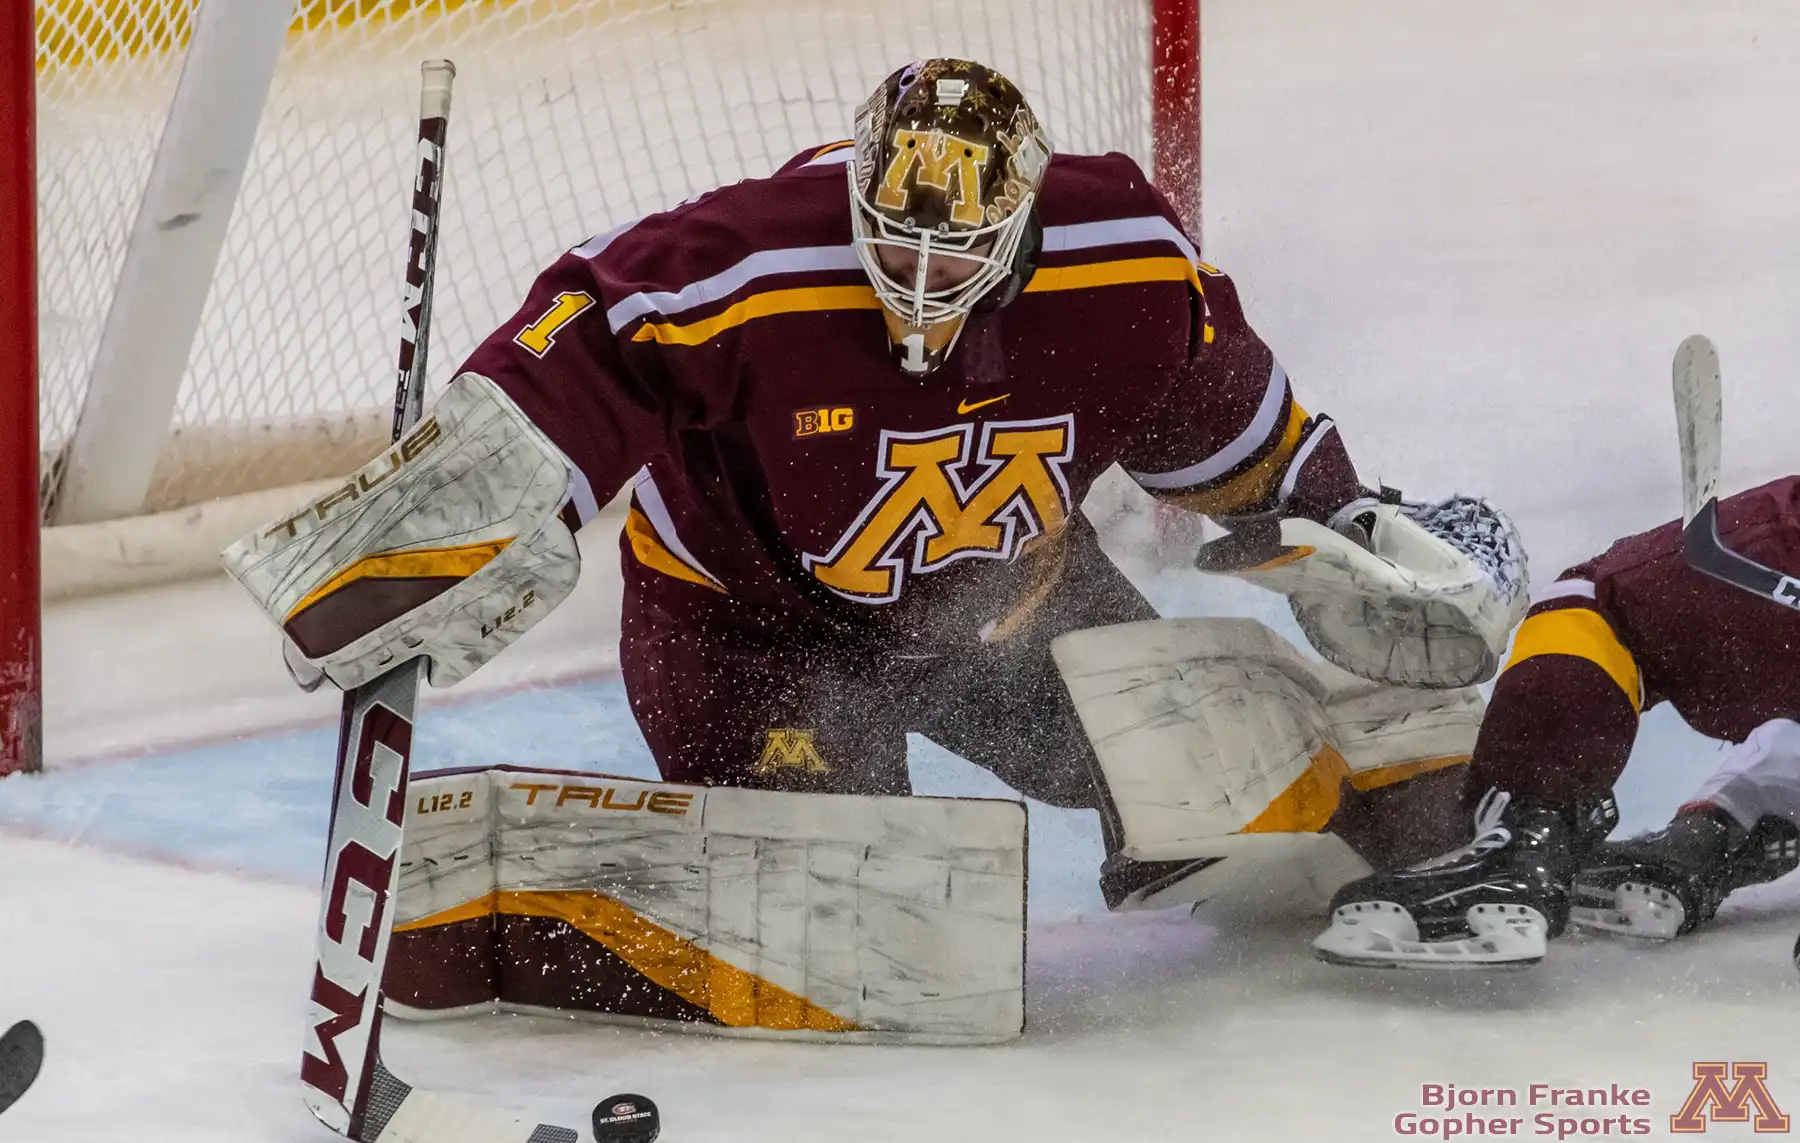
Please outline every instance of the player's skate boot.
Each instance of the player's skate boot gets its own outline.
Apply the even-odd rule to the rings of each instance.
[[[1375,873],[1341,888],[1332,901],[1331,926],[1312,943],[1318,956],[1334,963],[1371,967],[1474,968],[1525,966],[1542,960],[1547,940],[1562,933],[1568,918],[1568,884],[1588,848],[1609,832],[1617,816],[1611,799],[1582,809],[1512,802],[1506,793],[1490,791],[1476,812],[1476,837],[1466,846],[1406,869]]]
[[[1800,866],[1800,829],[1783,817],[1765,816],[1748,832],[1727,813],[1710,805],[1683,811],[1665,828],[1647,835],[1597,846],[1575,875],[1571,918],[1577,925],[1660,941],[1684,935],[1713,918],[1725,897],[1738,888],[1776,879]]]

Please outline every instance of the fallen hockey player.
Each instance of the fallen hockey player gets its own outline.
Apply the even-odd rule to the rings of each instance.
[[[1568,922],[1654,939],[1676,938],[1707,922],[1732,890],[1785,875],[1800,861],[1800,626],[1800,614],[1702,575],[1684,559],[1682,520],[1624,539],[1539,592],[1493,692],[1468,773],[1470,794],[1485,796],[1472,842],[1425,863],[1368,876],[1341,889],[1334,899],[1331,924],[1313,946],[1328,961],[1375,966],[1450,967],[1535,963]],[[1699,732],[1735,744],[1723,764],[1665,828],[1643,837],[1605,843],[1616,821],[1610,793],[1630,754],[1642,711],[1666,701]],[[1718,534],[1731,549],[1774,568],[1800,574],[1800,477],[1788,477],[1721,501]]]
[[[232,548],[226,564],[284,631],[295,676],[352,688],[413,657],[427,658],[434,686],[454,684],[564,599],[578,571],[572,532],[628,482],[621,663],[632,708],[667,788],[501,779],[406,811],[467,813],[473,854],[531,832],[544,855],[590,827],[550,811],[624,814],[675,831],[647,848],[626,831],[562,870],[548,855],[524,870],[500,854],[497,880],[407,921],[494,926],[480,908],[550,906],[506,893],[570,892],[574,868],[640,886],[676,870],[713,896],[650,934],[610,911],[585,931],[633,967],[729,946],[755,982],[781,977],[784,1001],[718,997],[647,988],[645,1015],[822,1035],[853,1028],[952,1039],[1017,1034],[1017,1007],[956,1025],[959,998],[1014,987],[1023,942],[939,938],[986,904],[948,887],[1022,862],[1023,814],[959,815],[909,798],[905,734],[918,731],[1044,802],[1100,810],[1108,855],[1104,887],[1114,907],[1183,902],[1239,832],[1319,838],[1328,822],[1373,861],[1403,860],[1444,846],[1480,702],[1466,688],[1489,677],[1525,602],[1525,559],[1507,519],[1477,499],[1415,505],[1364,488],[1332,421],[1302,409],[1279,362],[1247,323],[1231,280],[1204,263],[1145,174],[1125,156],[1057,155],[1015,86],[980,64],[937,58],[896,70],[855,115],[855,140],[804,152],[772,176],[735,183],[580,243],[542,273],[519,311],[474,351],[420,427],[335,492]],[[1166,642],[1134,630],[1051,646],[1072,631],[1154,620],[1155,612],[1105,556],[1077,506],[1096,477],[1115,463],[1155,495],[1237,530],[1212,563],[1288,595],[1312,643],[1343,671],[1327,678],[1258,628],[1172,628]],[[781,938],[806,897],[747,896],[740,917],[719,902],[810,831],[839,849],[798,850],[783,875],[849,889],[896,884],[879,842],[896,842],[937,911],[866,920],[828,1018],[810,1010],[825,942]],[[1159,705],[1134,679],[1136,651],[1175,678],[1203,663],[1221,700],[1161,711],[1194,746],[1140,752],[1114,715]],[[855,1007],[893,980],[858,980],[886,958],[934,980],[931,1004]],[[1011,958],[993,974],[942,969],[962,957]],[[842,897],[851,919],[880,893]]]

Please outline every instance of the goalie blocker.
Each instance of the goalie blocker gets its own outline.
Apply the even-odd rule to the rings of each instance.
[[[302,686],[316,685],[322,675],[344,690],[362,685],[407,658],[425,657],[433,686],[448,687],[481,667],[568,596],[579,574],[579,553],[571,528],[572,506],[592,516],[592,493],[568,460],[498,387],[483,376],[467,372],[456,378],[427,417],[391,448],[327,495],[230,546],[222,563],[285,633],[288,667]]]

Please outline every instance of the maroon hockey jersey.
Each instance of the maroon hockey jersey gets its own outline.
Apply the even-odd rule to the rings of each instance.
[[[584,478],[577,502],[585,518],[627,482],[636,482],[624,538],[629,608],[654,605],[676,627],[699,596],[727,598],[738,613],[781,617],[791,630],[856,636],[898,632],[955,646],[992,636],[1012,607],[1043,588],[1043,570],[1020,556],[1035,542],[1058,535],[1094,479],[1116,461],[1147,488],[1219,516],[1272,505],[1303,441],[1306,415],[1295,403],[1285,373],[1246,322],[1230,279],[1201,262],[1163,199],[1126,156],[1059,156],[1049,168],[1037,211],[1045,229],[1036,271],[1009,306],[972,317],[946,367],[922,380],[904,376],[891,360],[877,300],[854,255],[844,164],[854,149],[841,143],[797,158],[772,177],[738,182],[593,238],[569,251],[540,276],[519,312],[474,352],[463,368],[493,378],[572,459]],[[1285,492],[1328,513],[1356,493],[1355,479],[1338,441],[1320,429]]]
[[[1667,700],[1696,731],[1737,743],[1769,719],[1800,716],[1800,614],[1694,572],[1685,564],[1679,520],[1617,542],[1604,554],[1567,571],[1540,593],[1520,629],[1481,728],[1470,777],[1474,794],[1494,785],[1524,797],[1563,802],[1607,792],[1626,765],[1642,711]],[[1800,577],[1800,477],[1789,477],[1729,498],[1720,503],[1719,527],[1727,546],[1778,570]]]

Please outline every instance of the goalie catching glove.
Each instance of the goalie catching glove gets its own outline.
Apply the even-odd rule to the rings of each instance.
[[[568,596],[579,574],[579,552],[570,528],[559,515],[579,478],[572,464],[491,380],[467,372],[457,377],[431,412],[410,434],[326,496],[233,544],[222,556],[225,568],[284,631],[289,669],[303,686],[321,673],[344,690],[360,685],[410,658],[425,657],[433,686],[452,686],[489,660]]]
[[[1232,575],[1287,596],[1296,619],[1315,649],[1328,661],[1363,678],[1414,687],[1457,688],[1485,681],[1496,672],[1510,632],[1529,606],[1526,555],[1511,520],[1484,500],[1456,496],[1435,504],[1400,502],[1397,492],[1385,489],[1381,497],[1359,499],[1341,509],[1328,525],[1304,518],[1250,521],[1201,549],[1197,562],[1201,570]]]

